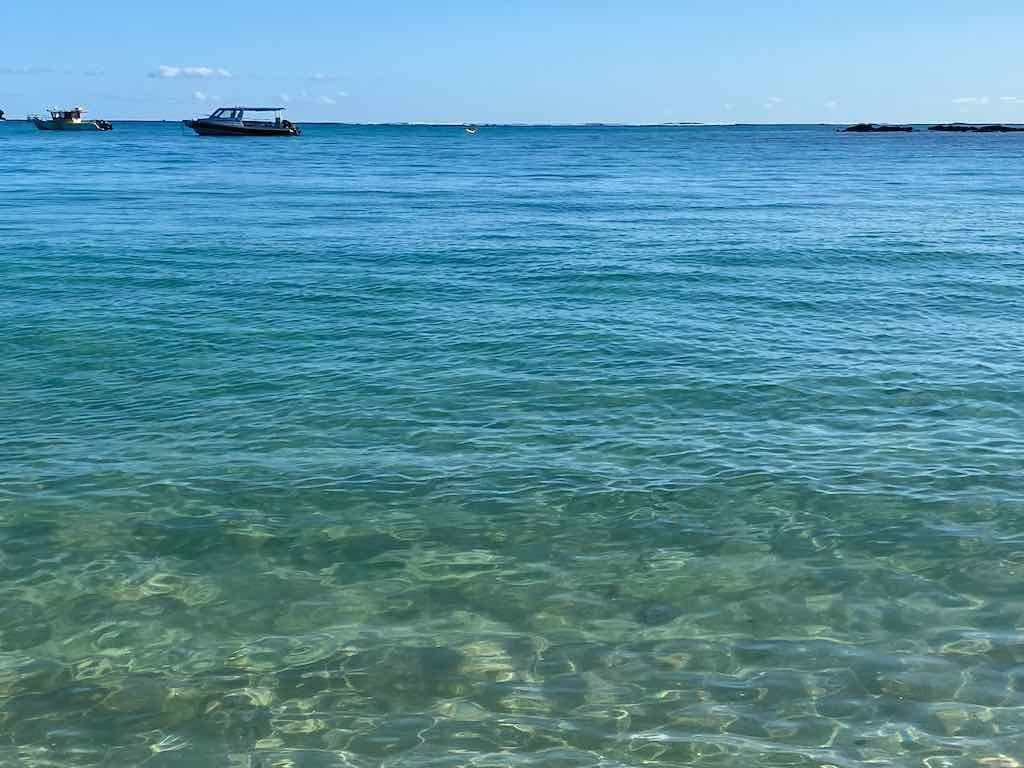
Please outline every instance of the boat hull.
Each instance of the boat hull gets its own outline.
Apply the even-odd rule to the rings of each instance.
[[[260,126],[231,124],[220,122],[200,120],[187,120],[182,122],[200,136],[253,136],[258,137],[281,136],[298,136],[301,132],[299,128],[293,125],[285,126]]]
[[[72,123],[63,121],[51,120],[33,119],[33,122],[37,129],[43,131],[64,131],[85,132],[108,131],[112,129],[111,124],[104,121],[84,121],[77,123]]]

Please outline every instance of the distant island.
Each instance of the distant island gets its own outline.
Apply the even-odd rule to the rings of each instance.
[[[914,131],[913,127],[908,125],[896,125],[864,123],[859,123],[846,128],[843,132],[860,133],[889,133],[898,132],[903,133]]]
[[[928,128],[928,131],[960,133],[1001,133],[1024,132],[1024,127],[1012,126],[1001,124],[982,124],[949,123],[935,125]],[[913,126],[907,125],[899,125],[864,123],[858,123],[845,128],[840,132],[851,133],[909,133],[915,130]]]
[[[999,124],[985,124],[981,125],[960,123],[953,123],[951,124],[942,124],[933,126],[928,129],[930,131],[947,132],[968,133],[1001,133],[1024,132],[1024,127],[1010,126]]]

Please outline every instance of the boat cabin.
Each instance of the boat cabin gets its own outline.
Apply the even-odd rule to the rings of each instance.
[[[68,110],[54,109],[47,109],[54,121],[70,123],[78,123],[82,122],[82,117],[86,110],[80,107],[76,107]]]
[[[275,126],[280,127],[284,122],[279,113],[283,111],[284,107],[227,107],[216,109],[206,120],[239,123],[244,125],[267,126]],[[276,113],[273,120],[252,120],[246,119],[246,114],[251,112],[262,113]]]

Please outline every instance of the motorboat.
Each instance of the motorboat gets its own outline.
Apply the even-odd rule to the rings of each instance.
[[[35,125],[37,129],[44,131],[108,131],[112,129],[112,124],[105,120],[87,120],[82,118],[86,111],[83,107],[75,107],[71,109],[60,109],[52,108],[48,110],[51,118],[47,119],[37,116],[28,117]]]
[[[301,129],[288,120],[282,118],[279,113],[283,111],[284,107],[224,107],[216,110],[208,117],[182,121],[185,125],[201,136],[297,136],[301,134]],[[247,113],[276,113],[273,120],[256,120],[246,119]]]
[[[467,125],[464,126],[466,134],[472,135],[476,135],[478,131],[478,127],[475,125]]]

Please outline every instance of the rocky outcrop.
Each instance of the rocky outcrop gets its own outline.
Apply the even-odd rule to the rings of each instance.
[[[899,133],[911,132],[914,130],[912,126],[860,123],[848,127],[842,132],[865,133],[886,133],[901,132]]]
[[[999,124],[986,124],[982,125],[959,123],[933,125],[927,130],[941,132],[972,133],[1001,133],[1024,132],[1024,127],[1010,126]]]

